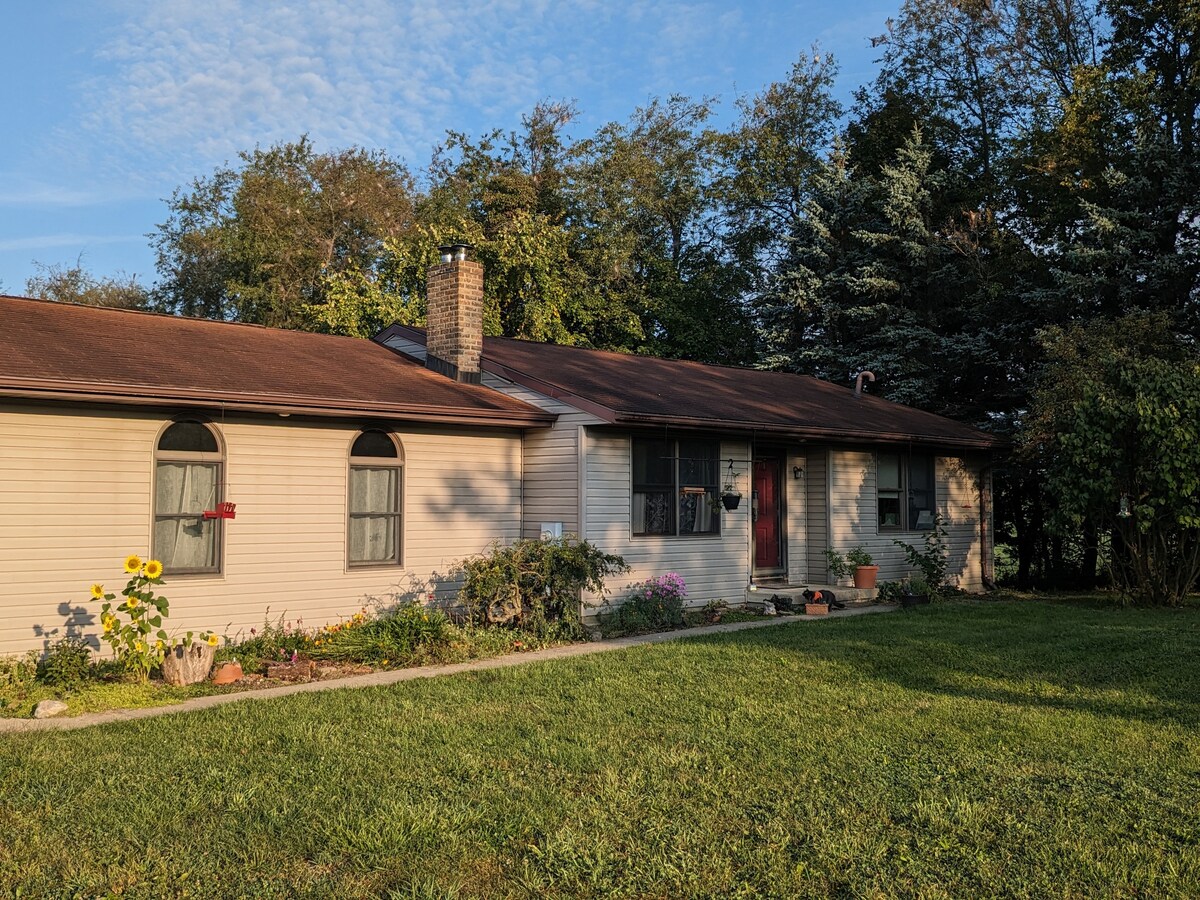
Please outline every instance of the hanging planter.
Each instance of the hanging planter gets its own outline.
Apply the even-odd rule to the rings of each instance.
[[[742,497],[741,493],[736,491],[727,491],[722,493],[721,497],[721,501],[726,511],[734,511],[739,507]]]

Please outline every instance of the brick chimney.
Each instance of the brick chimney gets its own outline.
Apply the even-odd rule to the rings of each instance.
[[[427,320],[426,367],[459,382],[479,383],[481,379],[480,363],[482,350],[483,306],[483,266],[468,257],[473,248],[465,243],[439,247],[441,261],[427,272]]]

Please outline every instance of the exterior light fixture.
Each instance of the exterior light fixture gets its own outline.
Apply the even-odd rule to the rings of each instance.
[[[794,465],[792,468],[793,479],[798,480],[802,478],[804,474],[804,470],[802,466],[798,465]]]

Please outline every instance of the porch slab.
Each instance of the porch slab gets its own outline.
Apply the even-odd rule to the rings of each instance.
[[[878,588],[860,589],[852,587],[816,583],[794,584],[782,584],[767,582],[757,582],[746,587],[744,595],[744,603],[769,601],[772,595],[780,595],[788,597],[794,601],[802,601],[802,593],[807,590],[832,592],[838,600],[849,606],[866,606],[874,603],[878,595]]]

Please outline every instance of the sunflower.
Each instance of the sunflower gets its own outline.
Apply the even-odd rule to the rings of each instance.
[[[163,566],[161,562],[157,560],[150,560],[145,563],[145,577],[152,579],[160,577],[163,573]]]
[[[94,599],[104,599],[104,590],[102,584],[93,584],[91,587],[91,594]]]
[[[110,618],[105,618],[103,621],[103,628],[105,633],[109,633],[113,630],[114,626],[114,621]]]
[[[139,603],[139,599],[135,596],[131,595],[127,598],[126,602],[129,609],[133,609],[137,607]]]
[[[143,563],[139,556],[135,555],[131,555],[126,558],[124,565],[125,573],[133,574],[139,572],[143,565]]]
[[[219,637],[215,634],[210,634],[207,639],[208,646],[216,647],[219,643]]]

